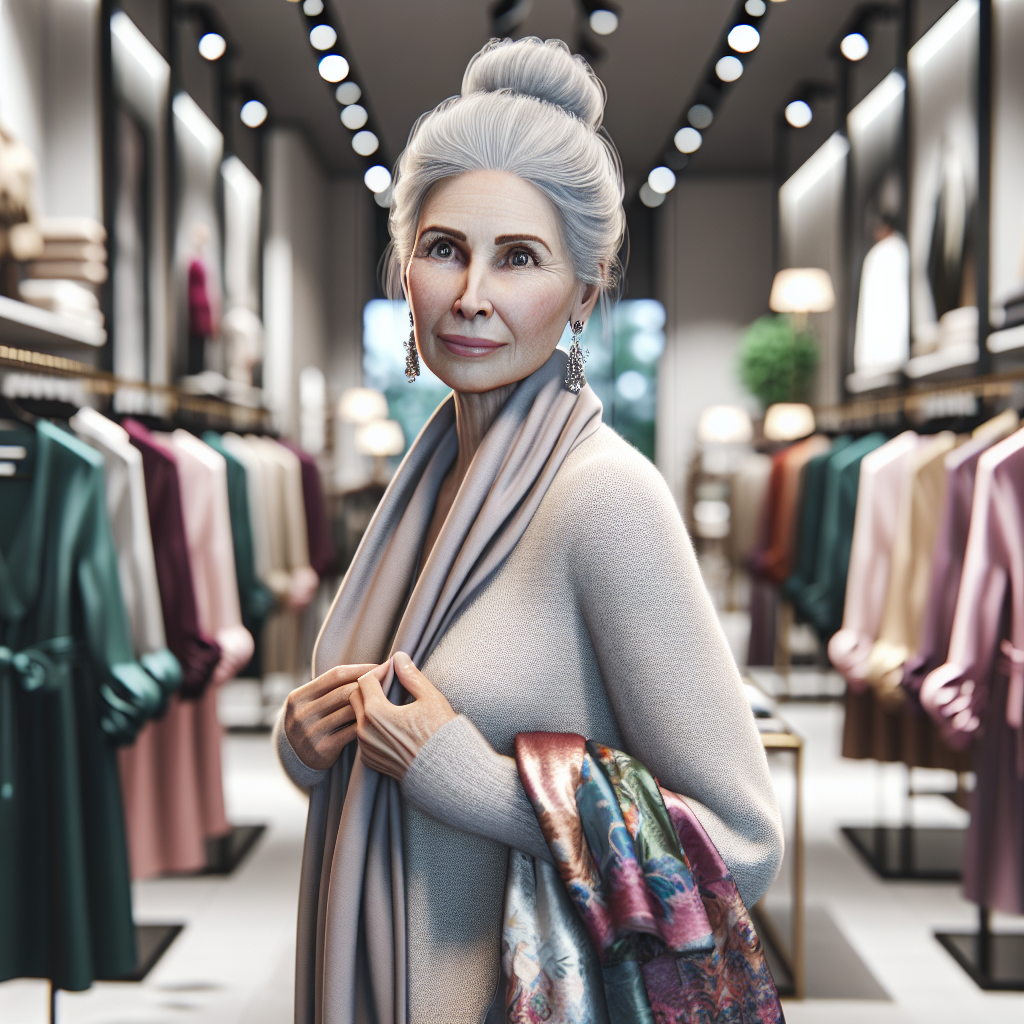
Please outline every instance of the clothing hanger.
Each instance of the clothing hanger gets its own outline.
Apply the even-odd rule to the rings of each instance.
[[[0,444],[0,479],[27,480],[32,479],[33,473],[24,470],[21,465],[28,456],[28,450],[24,445],[12,444]],[[34,428],[37,418],[20,407],[11,399],[0,396],[0,412],[6,412],[13,416],[13,420],[0,419],[0,430],[7,430],[13,432],[22,432],[25,425]]]

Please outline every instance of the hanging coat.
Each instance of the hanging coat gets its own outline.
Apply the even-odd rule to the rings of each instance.
[[[0,478],[0,981],[23,976],[51,978],[56,986],[70,991],[88,988],[96,978],[120,978],[135,967],[136,955],[123,821],[114,743],[128,741],[164,702],[164,690],[136,662],[118,577],[118,568],[106,506],[102,456],[70,434],[41,419],[34,434],[25,430],[0,432],[0,444],[24,446],[28,452],[17,477]]]

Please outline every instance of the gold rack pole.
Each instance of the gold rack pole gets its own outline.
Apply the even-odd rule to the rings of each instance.
[[[895,421],[904,415],[912,420],[916,417],[925,419],[937,417],[927,415],[927,404],[938,399],[966,396],[985,399],[1010,396],[1019,384],[1024,383],[1024,366],[999,373],[960,379],[916,387],[870,399],[859,399],[840,405],[815,408],[816,421],[822,429],[835,431]]]
[[[218,398],[188,393],[178,387],[125,379],[78,361],[32,350],[18,349],[0,343],[0,368],[4,368],[80,380],[92,393],[113,396],[120,388],[164,395],[169,414],[179,410],[226,421],[238,429],[266,429],[269,414],[267,410],[231,403]]]

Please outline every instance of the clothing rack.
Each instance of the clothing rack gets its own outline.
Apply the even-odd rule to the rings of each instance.
[[[270,426],[269,410],[232,403],[219,398],[191,393],[177,386],[155,384],[123,378],[81,362],[52,354],[0,345],[0,368],[79,380],[85,389],[95,394],[112,398],[120,391],[159,396],[162,409],[168,418],[177,413],[200,417],[212,423],[222,423],[242,432],[265,432]]]
[[[964,415],[962,408],[963,399],[987,400],[1011,397],[1024,386],[1024,366],[997,373],[908,388],[869,399],[860,399],[838,405],[819,407],[815,409],[816,422],[822,431],[837,433],[852,430],[865,430],[897,423],[904,419],[916,423],[923,423],[931,419],[946,418]],[[961,408],[956,408],[959,401]]]

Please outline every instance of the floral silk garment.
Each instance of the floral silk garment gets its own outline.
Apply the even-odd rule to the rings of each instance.
[[[516,755],[520,776],[553,856],[560,886],[549,866],[515,850],[510,855],[501,959],[506,979],[506,1020],[511,1024],[721,1024],[775,1024],[784,1020],[777,992],[751,921],[727,868],[700,823],[680,796],[661,789],[648,771],[631,756],[571,734],[533,733],[516,737]]]

